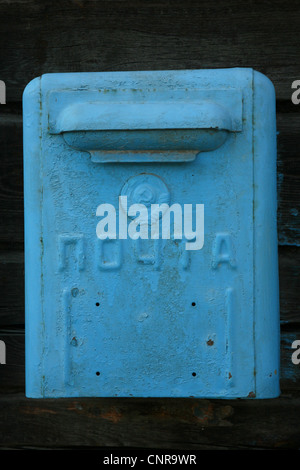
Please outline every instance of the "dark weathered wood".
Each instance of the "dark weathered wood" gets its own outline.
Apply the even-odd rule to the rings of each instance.
[[[300,340],[300,330],[294,328],[290,331],[282,331],[281,336],[281,349],[280,353],[281,361],[280,365],[281,369],[280,376],[282,378],[281,383],[281,389],[283,393],[288,390],[294,390],[296,389],[300,391],[300,364],[294,364],[292,360],[292,354],[297,351],[291,346],[295,340]],[[298,357],[300,358],[300,354]]]
[[[0,251],[0,296],[1,300],[0,305],[0,325],[17,325],[19,324],[24,325],[24,256],[23,252]]]
[[[300,145],[300,106],[298,112],[288,113],[277,113],[277,129],[278,133],[277,142],[278,151],[277,160],[278,200],[278,240],[281,245],[296,245],[300,246],[300,155],[299,151]]]
[[[8,114],[3,111],[0,116],[0,140],[1,144],[0,149],[0,205],[1,209],[0,214],[0,245],[4,242],[5,248],[14,249],[17,247],[22,249],[24,228],[23,183],[23,143],[22,120],[22,115],[18,114],[8,113]]]
[[[7,365],[0,365],[0,422],[6,424],[0,428],[0,447],[56,447],[79,446],[122,447],[203,449],[212,447],[221,448],[298,448],[300,444],[300,398],[299,394],[300,380],[300,365],[293,365],[291,361],[291,344],[295,338],[300,338],[300,332],[290,332],[282,334],[281,357],[281,397],[273,400],[215,400],[150,398],[144,399],[111,398],[99,399],[50,399],[34,400],[24,398],[24,334],[20,331],[2,331],[0,337],[7,345]]]
[[[268,75],[274,81],[279,99],[291,99],[291,82],[300,77],[300,68],[298,59],[300,10],[298,0],[285,1],[281,0],[266,1],[252,0],[246,4],[237,0],[224,1],[161,0],[145,2],[141,0],[117,1],[107,0],[96,2],[91,0],[62,2],[50,0],[38,1],[1,0],[0,5],[1,28],[0,33],[1,47],[1,79],[6,80],[8,101],[20,101],[23,88],[34,77],[47,72],[60,72],[126,70],[175,69],[229,67],[252,67]]]
[[[280,300],[280,317],[282,325],[291,324],[295,325],[300,323],[299,297],[300,287],[300,279],[299,275],[300,261],[300,247],[286,246],[279,246],[279,278]]]
[[[196,449],[210,446],[236,448],[243,447],[268,449],[299,448],[300,442],[300,400],[299,396],[267,400],[227,400],[167,399],[80,399],[39,400],[26,399],[22,395],[13,397],[9,396],[0,398],[0,421],[6,425],[0,428],[1,447],[10,446],[60,447],[67,446],[134,447],[165,449]]]
[[[300,241],[299,227],[300,127],[300,105],[296,106],[291,103],[291,83],[300,77],[299,53],[300,41],[300,4],[298,0],[251,1],[246,4],[237,0],[223,1],[164,0],[148,1],[136,0],[70,1],[0,0],[1,27],[0,78],[7,84],[7,104],[0,107],[0,326],[0,336],[7,344],[7,365],[0,365],[0,447],[70,447],[79,446],[171,448],[202,449],[288,448],[300,449],[300,365],[294,365],[291,360],[293,340],[300,339],[299,285]],[[278,224],[281,318],[281,386],[284,394],[277,400],[254,400],[130,399],[29,400],[24,398],[24,303],[22,113],[21,100],[24,87],[33,78],[44,73],[61,72],[214,68],[236,66],[251,67],[268,75],[275,85],[277,100],[278,156]]]

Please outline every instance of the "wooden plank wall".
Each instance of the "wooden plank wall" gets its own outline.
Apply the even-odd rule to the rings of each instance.
[[[300,448],[300,367],[291,362],[291,343],[300,336],[299,291],[299,241],[300,107],[291,103],[291,83],[300,77],[300,2],[296,0],[248,1],[135,0],[71,1],[0,0],[0,77],[7,85],[7,104],[0,107],[0,190],[1,218],[0,245],[0,338],[7,343],[7,365],[0,365],[0,448],[126,447],[203,449]],[[251,67],[268,75],[275,85],[277,97],[278,153],[278,231],[280,270],[281,330],[281,398],[271,400],[124,399],[27,400],[24,395],[24,298],[22,140],[22,93],[25,86],[33,77],[49,72],[103,71],[213,68],[236,66]]]

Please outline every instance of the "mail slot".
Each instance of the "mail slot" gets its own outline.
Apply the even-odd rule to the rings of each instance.
[[[50,397],[154,397],[271,398],[279,395],[279,320],[276,209],[276,127],[274,86],[264,75],[249,68],[208,70],[45,74],[29,82],[23,96],[24,142],[26,349],[26,396],[35,398]]]

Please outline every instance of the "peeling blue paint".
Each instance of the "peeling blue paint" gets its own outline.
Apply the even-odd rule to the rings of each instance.
[[[279,322],[276,211],[276,149],[275,96],[272,84],[267,78],[251,69],[48,74],[29,83],[24,94],[25,259],[26,265],[26,396],[31,397],[123,396],[146,396],[232,398],[269,398],[279,395],[279,351]],[[95,208],[102,203],[110,203],[117,207],[118,197],[131,178],[145,185],[145,174],[156,176],[147,179],[155,194],[166,187],[170,203],[205,205],[205,240],[202,250],[187,253],[181,240],[97,240]]]

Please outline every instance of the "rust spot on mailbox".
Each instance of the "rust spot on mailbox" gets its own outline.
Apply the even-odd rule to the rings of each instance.
[[[265,76],[249,68],[202,70],[46,74],[28,83],[23,96],[24,150],[26,344],[26,396],[32,398],[95,397],[271,398],[279,394],[279,344],[276,212],[276,121],[274,87]],[[113,408],[102,413],[103,418],[117,423],[121,418],[119,411]],[[214,407],[209,404],[198,419],[205,423],[214,419]],[[98,227],[107,227],[99,236]]]

